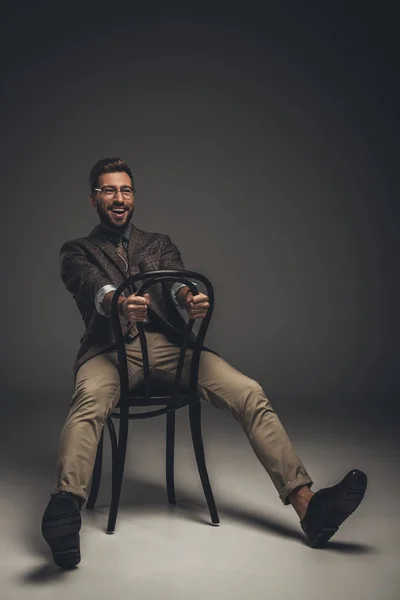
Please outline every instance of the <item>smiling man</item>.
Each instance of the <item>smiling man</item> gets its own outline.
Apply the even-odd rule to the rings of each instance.
[[[185,269],[178,249],[167,234],[146,232],[133,225],[135,181],[129,166],[119,158],[107,158],[97,162],[90,172],[90,202],[97,211],[99,222],[88,236],[64,243],[60,252],[61,277],[68,291],[73,295],[86,327],[74,365],[75,387],[68,415],[61,433],[57,466],[56,483],[42,521],[42,532],[51,549],[55,563],[63,568],[75,567],[80,561],[80,545],[81,509],[86,500],[98,444],[103,426],[119,399],[119,376],[117,368],[117,358],[110,317],[111,302],[115,289],[128,277],[137,273],[161,269]],[[353,469],[335,486],[312,493],[313,482],[294,449],[278,417],[260,384],[232,367],[213,350],[203,346],[199,367],[198,388],[200,398],[219,408],[227,408],[241,425],[257,457],[270,477],[284,505],[291,504],[299,516],[302,529],[310,546],[319,547],[324,545],[348,516],[358,507],[366,491],[367,477],[361,470]],[[185,323],[176,307],[186,308],[189,318],[205,318],[209,305],[208,297],[201,292],[194,296],[186,285],[163,282],[151,287],[151,293],[140,297],[130,290],[129,296],[119,298],[118,310],[125,339],[129,376],[133,378],[142,368],[141,348],[136,322],[143,321],[148,344],[150,369],[174,372],[177,365]],[[190,358],[190,349],[184,362],[187,370]]]

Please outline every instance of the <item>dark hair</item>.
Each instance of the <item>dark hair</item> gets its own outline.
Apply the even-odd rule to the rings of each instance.
[[[105,158],[98,161],[93,167],[90,172],[89,181],[90,188],[92,193],[94,192],[94,188],[98,187],[98,180],[99,176],[105,173],[124,172],[128,174],[131,179],[133,190],[135,191],[134,179],[130,168],[126,162],[120,158]]]

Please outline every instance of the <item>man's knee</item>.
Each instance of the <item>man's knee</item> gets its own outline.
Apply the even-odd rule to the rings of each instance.
[[[239,412],[242,418],[250,419],[261,411],[268,410],[273,410],[267,397],[262,387],[255,379],[247,378],[245,387],[242,394]]]
[[[111,381],[103,379],[92,378],[78,383],[73,396],[71,406],[71,416],[77,414],[91,420],[95,420],[99,422],[104,422],[114,407],[118,400],[120,387],[119,381]]]

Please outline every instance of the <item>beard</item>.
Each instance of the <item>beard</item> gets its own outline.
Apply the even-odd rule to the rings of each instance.
[[[99,219],[100,223],[106,228],[114,232],[122,232],[126,227],[130,221],[133,215],[134,211],[134,206],[124,213],[124,217],[119,223],[113,216],[110,210],[106,209],[101,206],[97,205],[97,212]]]

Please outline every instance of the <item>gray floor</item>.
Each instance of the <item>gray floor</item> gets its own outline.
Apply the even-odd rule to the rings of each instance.
[[[53,405],[40,407],[39,414],[47,408],[47,417],[40,421],[37,410],[24,411],[24,420],[18,419],[18,399],[13,410],[3,419],[2,446],[0,596],[2,600],[46,598],[147,599],[285,599],[327,600],[341,598],[372,600],[397,600],[400,596],[399,570],[400,544],[398,510],[399,488],[397,476],[399,464],[394,427],[378,428],[372,420],[356,427],[357,417],[338,416],[336,423],[316,413],[302,423],[290,412],[282,419],[297,450],[315,481],[314,490],[334,484],[354,466],[366,470],[369,476],[369,486],[364,502],[342,527],[324,550],[313,550],[305,545],[294,509],[282,505],[272,484],[255,457],[241,429],[229,415],[208,406],[203,409],[204,435],[210,475],[221,519],[220,527],[211,526],[200,486],[190,443],[187,413],[182,410],[178,416],[176,481],[179,506],[170,508],[166,503],[164,480],[163,418],[133,423],[124,486],[116,533],[110,536],[105,534],[110,482],[110,465],[107,459],[97,509],[92,512],[84,510],[84,522],[81,533],[82,562],[75,571],[63,572],[53,565],[47,545],[41,538],[40,523],[52,484],[57,441],[66,406],[55,410]]]

